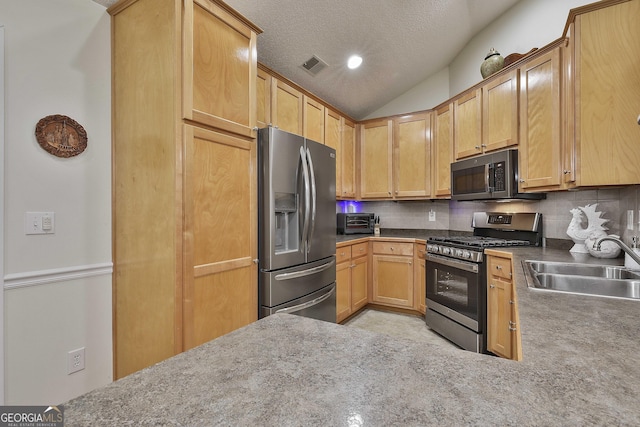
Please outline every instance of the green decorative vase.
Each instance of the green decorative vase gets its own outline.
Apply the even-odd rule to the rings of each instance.
[[[484,61],[481,65],[480,69],[482,77],[485,78],[503,68],[504,64],[504,58],[492,47],[486,56]]]

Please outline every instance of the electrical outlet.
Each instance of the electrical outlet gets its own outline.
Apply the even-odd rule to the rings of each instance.
[[[85,369],[85,348],[84,347],[74,350],[68,352],[68,361],[67,359],[68,375],[79,371]]]
[[[634,230],[634,220],[633,222],[634,211],[632,210],[627,210],[627,230]]]
[[[432,222],[436,221],[436,212],[433,210],[432,209],[429,213],[428,221]]]

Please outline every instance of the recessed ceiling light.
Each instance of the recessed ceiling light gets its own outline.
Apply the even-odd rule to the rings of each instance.
[[[362,64],[363,58],[357,55],[352,55],[348,60],[347,64],[349,69],[355,69],[359,67]]]

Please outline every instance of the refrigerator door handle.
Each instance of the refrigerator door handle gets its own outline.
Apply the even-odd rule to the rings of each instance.
[[[321,303],[325,300],[332,296],[335,290],[335,285],[327,293],[319,297],[305,303],[281,309],[276,311],[275,313],[292,313],[297,312]]]
[[[332,259],[331,261],[325,264],[304,270],[288,273],[277,274],[275,277],[276,280],[288,280],[308,276],[313,275],[319,272],[329,269],[335,265],[335,259]]]
[[[304,189],[304,196],[305,202],[304,211],[303,228],[301,236],[301,241],[304,246],[306,252],[306,243],[308,239],[309,224],[310,208],[310,179],[309,174],[304,147],[300,147],[300,160],[302,164],[303,173]]]
[[[311,212],[311,218],[309,235],[308,236],[307,251],[310,251],[311,243],[314,233],[316,218],[317,207],[316,205],[317,201],[316,186],[316,178],[314,170],[312,158],[310,150],[307,147],[307,158],[309,166],[310,177],[311,187],[311,201],[312,205]]]

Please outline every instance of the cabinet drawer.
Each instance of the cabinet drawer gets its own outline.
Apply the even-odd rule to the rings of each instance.
[[[373,242],[373,251],[375,254],[400,255],[413,256],[413,243],[407,243],[385,242]]]
[[[347,261],[351,259],[351,253],[352,247],[350,246],[344,246],[342,247],[338,247],[336,250],[336,262],[337,264],[341,262]]]
[[[354,258],[366,255],[368,254],[368,242],[363,242],[365,243],[361,243],[352,245],[351,250],[352,257]]]
[[[504,278],[510,280],[512,277],[511,260],[506,258],[500,258],[491,256],[489,257],[488,268],[489,269],[488,273],[491,275]]]

